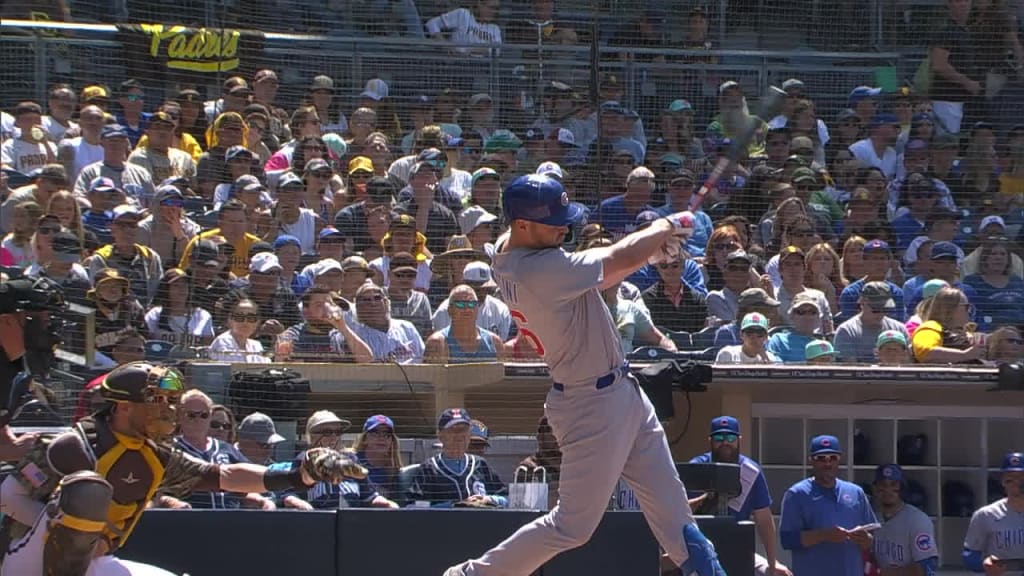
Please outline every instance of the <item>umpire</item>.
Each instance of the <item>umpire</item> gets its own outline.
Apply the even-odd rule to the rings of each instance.
[[[939,562],[933,524],[926,514],[914,506],[903,502],[902,491],[907,487],[903,471],[897,464],[885,464],[876,469],[873,492],[876,509],[883,523],[881,528],[874,533],[873,556],[882,576],[934,576]]]

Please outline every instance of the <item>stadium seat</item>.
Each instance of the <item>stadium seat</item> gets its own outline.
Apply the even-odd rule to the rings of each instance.
[[[693,348],[692,336],[690,332],[682,331],[665,331],[665,335],[669,337],[675,344],[678,350],[689,350]]]
[[[717,330],[718,326],[708,326],[698,332],[691,334],[692,344],[689,349],[696,350],[704,350],[714,345],[715,334]]]
[[[415,464],[402,467],[399,472],[398,477],[398,494],[395,499],[396,503],[400,506],[404,506],[410,503],[408,497],[409,489],[415,476],[420,468],[420,464]]]
[[[173,347],[169,343],[158,340],[147,340],[144,345],[145,355],[145,359],[149,361],[160,361],[167,360],[170,356],[171,351]]]

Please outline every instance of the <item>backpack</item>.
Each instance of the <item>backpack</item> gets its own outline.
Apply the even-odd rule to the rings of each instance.
[[[264,413],[274,420],[299,420],[308,416],[310,382],[298,372],[289,368],[269,368],[260,370],[242,370],[234,373],[228,391],[229,404],[234,412],[241,417],[256,411]]]

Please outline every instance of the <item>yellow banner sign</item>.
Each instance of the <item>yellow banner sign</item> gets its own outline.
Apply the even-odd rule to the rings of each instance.
[[[144,24],[140,27],[150,38],[149,54],[154,58],[166,60],[168,68],[201,72],[229,71],[238,68],[240,63],[238,52],[241,34],[238,30],[201,28],[193,29],[182,26],[166,26],[159,24]]]

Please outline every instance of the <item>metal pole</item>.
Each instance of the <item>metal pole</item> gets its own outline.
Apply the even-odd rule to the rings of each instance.
[[[591,68],[589,94],[589,100],[596,115],[596,152],[595,166],[597,166],[597,175],[595,195],[596,200],[600,203],[600,192],[602,188],[604,167],[603,150],[601,143],[601,130],[602,126],[599,97],[600,67],[600,51],[597,0],[592,0],[591,5],[592,20],[591,25]]]
[[[549,20],[541,22],[531,20],[531,23],[536,27],[537,33],[537,46],[538,70],[536,96],[536,100],[539,104],[538,108],[541,119],[545,117],[544,100],[544,66],[543,43],[543,28],[553,23]]]

